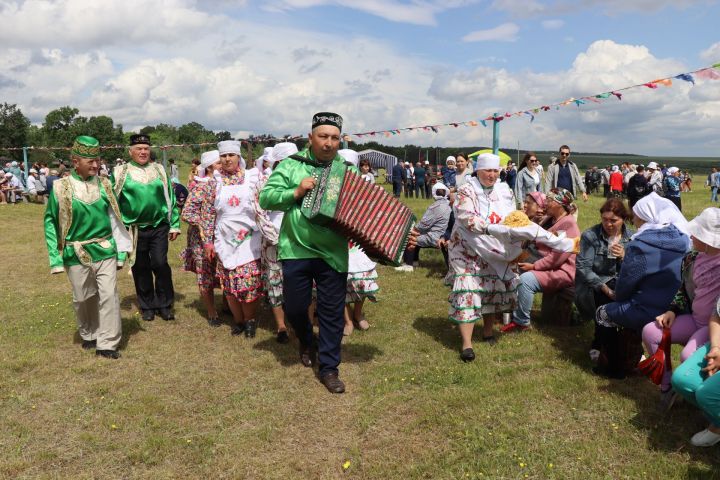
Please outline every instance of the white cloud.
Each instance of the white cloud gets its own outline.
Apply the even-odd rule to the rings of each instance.
[[[394,22],[433,26],[437,24],[436,15],[446,10],[458,8],[478,3],[479,0],[443,0],[421,1],[415,0],[409,3],[405,3],[395,0],[365,0],[361,1],[353,0],[275,0],[264,3],[263,8],[272,11],[283,11],[324,6],[335,6],[353,9]]]
[[[505,23],[490,29],[474,31],[469,33],[461,39],[465,42],[492,41],[501,41],[512,42],[517,40],[517,34],[519,31],[519,27],[513,23]]]
[[[546,30],[551,30],[558,29],[562,28],[565,24],[564,20],[558,19],[548,19],[550,20],[545,20],[541,22],[542,27]]]
[[[715,64],[720,62],[720,41],[712,45],[705,50],[700,53],[700,58],[705,61]]]

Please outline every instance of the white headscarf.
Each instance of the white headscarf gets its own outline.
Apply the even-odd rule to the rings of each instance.
[[[198,168],[198,176],[202,178],[206,176],[206,170],[211,166],[219,161],[220,159],[218,150],[211,150],[213,151],[204,152],[201,156],[201,160],[200,165]]]
[[[218,143],[218,147],[219,155],[227,154],[229,153],[238,155],[240,157],[239,162],[240,168],[245,169],[246,167],[246,163],[241,153],[241,142],[234,140],[226,140]]]
[[[667,172],[669,175],[673,175],[680,170],[679,169],[678,167],[670,167]]]
[[[345,161],[351,164],[357,168],[359,161],[358,153],[353,150],[349,149],[342,149],[337,152]]]
[[[671,224],[686,235],[690,235],[688,222],[674,203],[667,199],[661,197],[654,192],[639,200],[633,207],[633,213],[645,222],[631,238],[634,238],[642,232],[648,230],[664,228]]]
[[[288,142],[283,142],[275,145],[271,154],[271,163],[273,164],[286,158],[298,152],[298,148],[294,143]]]
[[[437,200],[443,198],[447,198],[448,193],[449,189],[443,184],[439,182],[438,182],[433,185],[432,190],[432,194],[433,198]],[[442,195],[437,194],[438,190],[444,190],[446,194]]]
[[[611,169],[612,172],[615,172],[619,171],[619,167],[617,165],[613,165]]]

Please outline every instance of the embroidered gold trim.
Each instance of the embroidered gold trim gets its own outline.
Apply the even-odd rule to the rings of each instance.
[[[158,172],[157,165],[153,164],[152,165],[148,165],[144,168],[138,167],[132,164],[127,164],[127,172],[133,180],[139,183],[144,184],[148,184],[157,179],[159,175]]]
[[[66,177],[58,181],[53,190],[58,201],[58,220],[60,232],[60,235],[58,239],[58,249],[62,254],[65,245],[65,241],[72,223],[72,187],[70,183],[70,177]]]
[[[68,177],[72,186],[74,197],[78,200],[89,205],[94,203],[100,199],[100,191],[97,179],[97,177],[85,182],[78,180],[72,176]]]

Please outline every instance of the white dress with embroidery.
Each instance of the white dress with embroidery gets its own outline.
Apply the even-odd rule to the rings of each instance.
[[[516,265],[509,262],[515,258],[509,258],[502,242],[492,236],[482,233],[487,225],[500,223],[515,207],[514,195],[507,184],[498,181],[491,190],[483,188],[478,179],[473,177],[458,189],[456,201],[454,205],[455,224],[448,246],[449,253],[450,277],[452,281],[452,290],[449,296],[449,319],[456,323],[473,323],[481,319],[483,314],[492,314],[510,311],[515,308],[519,278]]]

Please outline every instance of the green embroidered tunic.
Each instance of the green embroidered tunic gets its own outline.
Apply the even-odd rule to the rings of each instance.
[[[51,272],[61,272],[64,266],[79,265],[81,262],[72,243],[96,239],[100,241],[81,245],[93,263],[117,256],[120,263],[125,260],[125,252],[118,255],[115,241],[112,236],[112,229],[109,211],[111,207],[106,191],[100,185],[98,177],[93,176],[83,181],[73,170],[71,176],[59,180],[54,184],[53,192],[49,197],[44,218],[45,234]],[[63,227],[67,229],[66,237],[62,238]],[[71,205],[71,212],[67,207]],[[65,202],[65,206],[60,205]]]
[[[146,227],[154,228],[164,223],[169,223],[171,232],[180,232],[179,215],[173,188],[169,185],[167,177],[162,167],[154,163],[140,165],[132,161],[127,164],[115,167],[113,174],[113,183],[122,215],[122,221],[126,226],[134,225],[141,228]]]
[[[306,161],[295,160],[291,157],[283,160],[269,178],[259,197],[260,206],[267,211],[276,210],[285,211],[280,231],[278,246],[278,260],[320,258],[324,260],[337,272],[348,272],[348,241],[345,237],[328,227],[313,223],[303,216],[300,209],[302,199],[295,200],[293,195],[295,190],[304,178],[311,176],[316,167],[321,165],[307,148],[295,155],[305,158]],[[340,156],[336,155],[332,162],[345,162]]]

